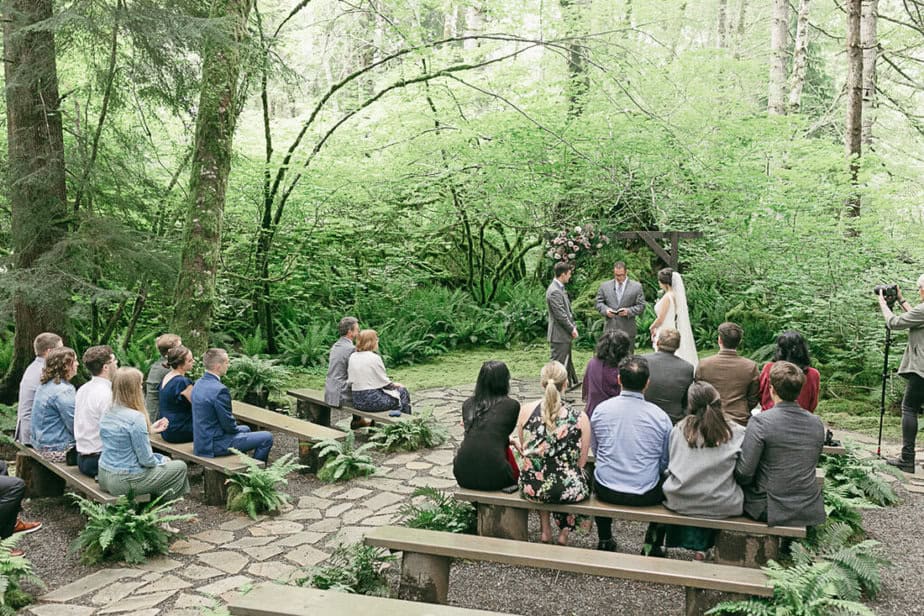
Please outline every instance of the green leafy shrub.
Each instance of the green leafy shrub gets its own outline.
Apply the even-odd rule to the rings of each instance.
[[[404,451],[409,452],[424,448],[431,448],[443,443],[448,437],[448,432],[435,418],[430,408],[403,420],[389,424],[378,425],[371,429],[372,433],[371,441],[382,450],[387,452]]]
[[[14,405],[0,404],[0,432],[10,432],[16,429],[18,407]]]
[[[901,472],[875,457],[861,457],[856,446],[845,442],[846,454],[840,455],[823,455],[819,466],[825,470],[825,483],[843,489],[840,493],[868,501],[872,506],[890,506],[899,503],[899,498],[892,485],[882,478],[883,473],[902,479]]]
[[[321,442],[317,445],[319,458],[324,460],[323,465],[317,474],[318,479],[331,483],[339,481],[345,481],[357,477],[370,475],[375,472],[376,468],[370,455],[364,453],[376,445],[371,442],[355,447],[355,435],[348,431],[342,440],[330,439]]]
[[[838,582],[839,596],[852,600],[859,600],[861,596],[874,597],[878,594],[881,583],[880,568],[891,564],[882,554],[879,542],[870,539],[851,544],[854,534],[853,529],[849,524],[838,522],[826,526],[817,533],[813,540],[794,543],[792,549],[792,562],[798,565],[809,564],[818,560],[824,560],[833,563],[842,577]]]
[[[266,350],[267,342],[262,333],[262,328],[258,325],[253,332],[249,335],[242,336],[241,341],[241,353],[245,356],[254,357],[262,355]]]
[[[259,513],[279,511],[282,506],[288,503],[288,495],[279,491],[280,487],[288,484],[287,475],[307,467],[294,461],[294,453],[286,454],[267,466],[261,466],[251,457],[235,449],[231,449],[248,468],[246,472],[233,474],[228,479],[227,509],[231,511],[243,511],[255,520]]]
[[[309,585],[318,589],[388,597],[389,588],[383,573],[396,558],[381,548],[367,546],[362,543],[356,543],[346,546],[339,546],[330,557],[327,565],[313,567],[307,571],[309,576],[295,580],[299,586]]]
[[[470,503],[456,500],[452,495],[431,487],[421,487],[414,491],[413,497],[425,497],[426,501],[420,505],[411,503],[403,505],[400,512],[404,519],[403,524],[408,527],[456,533],[474,533],[476,529],[477,519],[475,507]]]
[[[303,329],[294,324],[280,324],[278,327],[276,340],[282,362],[287,365],[304,367],[321,366],[326,364],[329,347],[335,337],[334,326],[329,322],[316,322]]]
[[[78,495],[72,495],[81,511],[87,518],[87,523],[71,546],[71,552],[80,553],[81,560],[88,565],[106,561],[120,561],[131,564],[143,563],[149,555],[167,553],[171,535],[163,527],[172,522],[193,519],[193,514],[172,514],[173,505],[180,499],[162,502],[160,497],[148,503],[134,503],[132,495],[122,496],[113,504],[100,504]]]
[[[157,332],[153,331],[140,337],[133,337],[128,346],[116,351],[122,366],[127,366],[134,367],[146,374],[150,366],[158,357],[157,349],[154,343]],[[97,344],[93,342],[89,344]]]
[[[289,374],[288,370],[273,360],[250,356],[241,356],[232,359],[225,381],[234,399],[239,399],[258,406],[265,407],[271,395],[280,393],[283,389]]]
[[[44,584],[33,572],[31,561],[22,556],[14,556],[10,553],[21,535],[13,535],[0,541],[0,593],[0,616],[12,616],[21,608],[31,603],[34,598],[20,587],[22,582],[29,582],[43,588]]]

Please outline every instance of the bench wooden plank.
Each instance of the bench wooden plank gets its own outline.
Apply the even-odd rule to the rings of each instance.
[[[194,453],[193,443],[182,443],[178,444],[167,442],[160,435],[151,438],[151,444],[153,449],[166,453],[172,458],[192,462],[206,469],[220,472],[229,475],[247,471],[247,465],[239,460],[238,456],[234,455],[216,457],[212,458],[199,456]],[[264,464],[260,461],[256,461],[260,466]]]
[[[341,439],[345,436],[344,432],[255,406],[250,404],[234,400],[232,404],[232,412],[235,418],[242,423],[255,425],[292,435],[302,440],[314,443],[329,439]]]
[[[35,477],[33,482],[31,475],[35,475],[35,464],[39,465],[63,480],[64,484],[74,491],[82,494],[99,503],[108,504],[114,503],[118,498],[102,490],[96,480],[82,474],[77,466],[68,466],[63,463],[56,463],[44,458],[36,451],[19,443],[15,443],[18,449],[17,464],[17,471],[19,475],[27,484],[27,497],[34,497],[60,495],[63,491],[56,490],[54,486],[48,486],[48,482]],[[43,489],[37,484],[45,484],[50,490]]]
[[[359,410],[348,406],[332,406],[325,402],[323,391],[305,388],[288,390],[287,394],[296,399],[299,410],[299,416],[306,417],[310,421],[324,425],[330,425],[330,410],[332,409],[359,416],[384,424],[396,423],[412,419],[412,415],[406,414],[396,417],[390,417],[387,411],[379,412],[371,412]]]
[[[487,616],[501,613],[377,597],[322,590],[265,582],[257,585],[247,593],[236,596],[229,601],[228,606],[230,613],[236,616],[302,616],[307,614],[342,616]]]

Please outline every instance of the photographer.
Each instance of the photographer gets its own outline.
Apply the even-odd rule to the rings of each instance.
[[[884,289],[879,289],[879,302],[882,313],[890,330],[909,329],[909,339],[899,367],[898,374],[906,378],[907,382],[902,404],[902,449],[900,457],[887,460],[887,463],[909,473],[915,473],[915,443],[918,426],[918,416],[924,403],[924,274],[917,280],[917,289],[922,302],[913,308],[902,296],[901,291],[896,285],[894,302],[906,312],[900,315],[894,315],[889,302],[883,293]]]

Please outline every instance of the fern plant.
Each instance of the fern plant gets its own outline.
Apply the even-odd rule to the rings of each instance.
[[[12,616],[21,608],[31,603],[33,599],[32,595],[23,590],[21,586],[22,582],[29,582],[44,589],[44,584],[33,572],[31,561],[22,556],[12,556],[12,550],[21,535],[13,535],[0,541],[0,616]]]
[[[899,478],[903,475],[895,468],[888,465],[878,458],[859,456],[857,447],[845,442],[846,453],[842,455],[823,455],[819,465],[825,470],[825,483],[841,489],[839,493],[865,500],[875,506],[890,506],[899,503],[899,498],[893,487],[881,477],[885,472]]]
[[[879,590],[881,582],[880,569],[891,564],[882,554],[879,542],[867,539],[853,544],[854,530],[848,523],[838,522],[825,526],[811,542],[801,542],[793,544],[791,553],[793,563],[798,565],[811,563],[817,560],[824,560],[833,563],[842,577],[838,584],[840,596],[846,599],[859,600],[861,596],[875,597]]]
[[[164,527],[173,521],[185,521],[195,517],[190,514],[173,514],[173,505],[181,499],[163,501],[159,497],[147,503],[135,503],[132,495],[122,496],[113,504],[101,504],[77,495],[72,496],[87,519],[87,523],[71,546],[71,551],[80,553],[81,560],[87,564],[95,564],[104,561],[121,561],[131,564],[143,563],[149,555],[167,554],[171,535]]]
[[[289,373],[285,367],[278,365],[276,361],[252,356],[243,356],[232,359],[225,381],[234,399],[238,399],[259,406],[266,406],[269,397],[282,391]]]
[[[325,321],[315,323],[303,329],[294,324],[279,323],[277,334],[277,344],[283,362],[288,365],[306,367],[326,365],[331,338],[335,336],[332,324]]]
[[[377,426],[371,429],[372,435],[370,440],[385,452],[405,451],[409,452],[424,448],[431,448],[443,443],[448,437],[448,432],[435,418],[430,408],[401,421]]]
[[[288,503],[288,495],[280,491],[280,487],[288,484],[287,475],[307,467],[294,461],[294,453],[286,454],[267,466],[261,466],[251,457],[235,449],[231,449],[248,468],[245,472],[232,475],[228,479],[227,509],[231,511],[243,511],[255,520],[259,513],[279,511],[281,507]]]
[[[400,511],[401,515],[405,517],[403,524],[408,527],[456,533],[475,533],[477,518],[475,507],[470,503],[456,500],[452,495],[431,487],[422,487],[414,490],[413,497],[425,497],[426,501],[420,505],[410,503],[403,506]]]
[[[327,565],[311,567],[306,577],[296,579],[296,584],[303,586],[307,584],[318,589],[386,597],[390,594],[384,572],[396,558],[383,549],[365,545],[361,542],[345,546],[339,546],[330,557]]]
[[[325,461],[317,474],[318,479],[330,483],[349,480],[355,477],[366,476],[375,472],[376,468],[370,455],[364,453],[376,445],[371,442],[355,447],[355,435],[351,432],[347,432],[344,438],[339,440],[335,439],[324,440],[317,445],[319,458]]]

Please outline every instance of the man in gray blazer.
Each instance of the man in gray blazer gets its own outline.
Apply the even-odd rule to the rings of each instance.
[[[570,386],[574,387],[580,383],[577,377],[572,358],[572,340],[578,337],[578,333],[571,308],[570,300],[564,286],[570,281],[573,271],[573,265],[563,262],[557,262],[553,267],[554,279],[547,288],[546,297],[549,316],[547,335],[550,346],[550,358],[563,364],[567,370]]]
[[[614,280],[605,282],[600,286],[596,296],[596,309],[606,318],[604,331],[615,330],[622,331],[628,335],[632,344],[628,353],[633,352],[637,332],[636,317],[645,310],[645,300],[642,287],[639,282],[628,279],[625,263],[620,261],[614,264]]]
[[[821,488],[816,479],[815,471],[825,438],[825,427],[819,418],[800,407],[795,401],[801,391],[805,378],[803,371],[791,362],[779,361],[773,364],[770,373],[770,392],[776,406],[752,417],[747,426],[740,456],[735,467],[735,477],[744,489],[745,502],[744,511],[748,516],[773,526],[815,526],[825,522],[825,511]]]
[[[687,391],[694,379],[694,367],[688,362],[674,355],[680,344],[680,333],[674,328],[662,328],[659,333],[656,352],[642,356],[648,363],[650,375],[648,387],[645,391],[645,399],[657,405],[670,417],[672,424],[677,423],[686,415]]]
[[[355,348],[353,340],[359,332],[358,319],[347,315],[340,320],[338,327],[340,337],[330,349],[328,370],[325,382],[324,399],[327,404],[338,407],[352,404],[350,384],[348,380],[348,367],[349,359]],[[354,416],[351,425],[351,429],[366,427],[372,423],[358,416]]]

